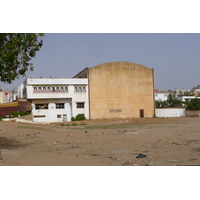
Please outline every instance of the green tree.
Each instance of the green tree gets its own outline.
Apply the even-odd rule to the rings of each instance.
[[[31,59],[36,56],[36,52],[39,51],[43,44],[42,37],[45,35],[41,33],[0,33],[0,81],[6,83],[10,83],[21,76],[26,76],[26,73],[28,70],[33,71],[33,63],[29,63]]]
[[[168,103],[170,107],[177,107],[182,106],[182,104],[183,102],[179,100],[175,97],[175,94],[169,94],[168,96],[167,103]]]
[[[189,110],[200,110],[200,99],[194,98],[196,99],[192,99],[185,102],[186,106],[187,105],[186,109]]]

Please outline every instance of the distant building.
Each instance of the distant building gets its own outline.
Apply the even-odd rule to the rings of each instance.
[[[193,86],[192,91],[195,96],[200,96],[200,85],[196,86],[198,87],[194,87]]]
[[[179,100],[185,102],[187,100],[195,99],[196,98],[200,99],[200,97],[192,96],[181,96],[176,98]]]
[[[179,96],[185,96],[187,93],[189,95],[191,93],[189,89],[176,89],[175,91],[176,97]]]
[[[0,103],[10,103],[17,100],[17,93],[15,92],[8,92],[0,91]]]
[[[6,98],[5,93],[4,91],[0,91],[0,103],[5,103]]]
[[[154,92],[155,97],[155,101],[163,101],[161,102],[166,101],[167,101],[169,94],[173,93],[171,92],[173,91],[166,91],[159,89],[155,89]]]

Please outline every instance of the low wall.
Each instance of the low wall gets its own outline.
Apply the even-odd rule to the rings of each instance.
[[[155,109],[155,116],[158,117],[185,117],[185,108],[171,108],[167,109],[163,108],[164,109],[160,108],[162,109]]]
[[[189,117],[200,117],[200,111],[198,110],[193,111],[189,110],[186,110],[186,116]]]
[[[6,115],[8,115],[12,112],[14,111],[18,112],[18,106],[12,106],[8,107],[0,107],[0,116],[2,117]]]

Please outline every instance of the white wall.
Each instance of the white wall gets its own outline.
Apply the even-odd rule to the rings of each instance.
[[[71,102],[71,100],[70,99],[62,100],[57,100],[53,99],[51,100],[33,100],[32,105],[32,106],[33,121],[40,122],[62,122],[64,118],[68,120],[66,121],[71,121],[71,119],[72,115],[70,106]],[[41,110],[35,109],[35,105],[38,104],[45,104],[48,103],[48,109],[39,109]],[[56,109],[56,103],[64,103],[64,108]],[[57,115],[61,115],[60,119],[59,117],[58,119]],[[45,117],[40,117],[38,116],[45,115]]]
[[[171,108],[169,109],[155,109],[155,116],[158,117],[184,117],[185,115],[185,108]]]

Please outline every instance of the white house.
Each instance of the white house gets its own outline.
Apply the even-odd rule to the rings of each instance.
[[[163,101],[161,102],[166,101],[167,101],[169,94],[173,92],[171,91],[164,91],[159,89],[155,89],[157,90],[154,90],[155,97],[155,101]]]
[[[72,79],[68,78],[61,78],[57,79],[51,78],[29,78],[24,81],[24,83],[19,86],[18,91],[18,98],[25,98],[32,101],[32,109],[33,121],[40,122],[54,122],[71,121],[71,117],[75,117],[77,115],[83,115],[87,118],[89,118],[88,92],[88,78],[81,78],[83,79],[75,78]]]

